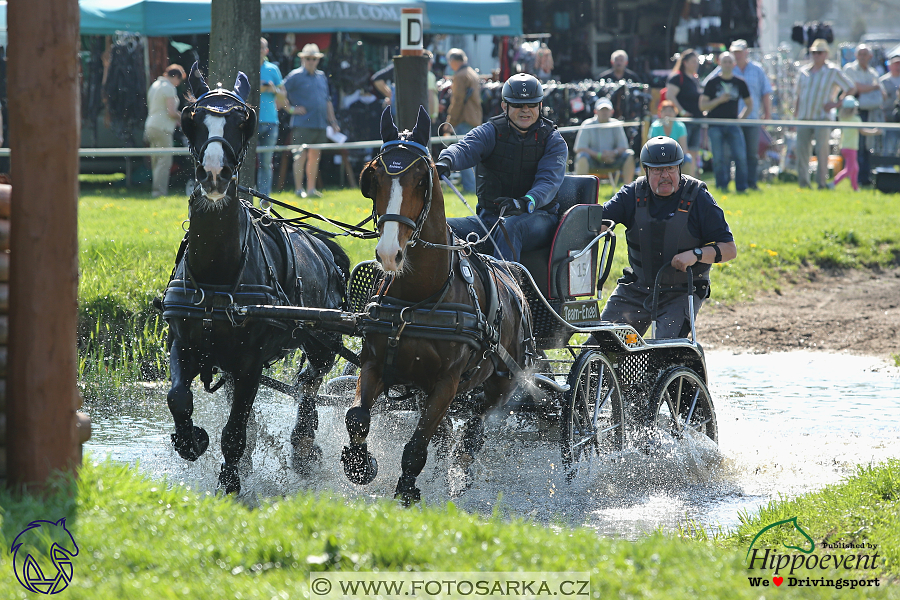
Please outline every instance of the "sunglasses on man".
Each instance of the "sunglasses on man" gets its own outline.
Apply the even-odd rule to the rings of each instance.
[[[519,103],[507,102],[508,106],[513,109],[530,108],[537,108],[540,104],[539,102],[529,103]]]

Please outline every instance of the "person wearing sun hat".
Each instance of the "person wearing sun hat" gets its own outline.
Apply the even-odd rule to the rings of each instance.
[[[305,45],[298,55],[302,61],[302,66],[290,72],[284,79],[284,87],[287,95],[288,105],[286,109],[291,118],[292,144],[319,144],[328,142],[327,127],[331,126],[335,132],[339,131],[329,90],[328,81],[323,71],[316,68],[320,60],[324,55],[315,43]],[[321,193],[315,188],[319,168],[320,150],[310,148],[294,154],[293,171],[297,195],[304,197],[321,197]],[[305,190],[302,185],[304,170],[306,177]]]
[[[829,121],[831,110],[838,107],[843,98],[854,91],[855,85],[838,67],[828,61],[830,49],[826,40],[820,38],[815,40],[810,47],[812,62],[800,68],[796,80],[794,92],[795,99],[794,110],[794,119],[801,121]],[[798,181],[801,188],[808,188],[810,184],[809,171],[808,167],[813,137],[815,137],[817,162],[817,180],[819,189],[834,188],[827,183],[830,127],[797,127],[796,149]]]

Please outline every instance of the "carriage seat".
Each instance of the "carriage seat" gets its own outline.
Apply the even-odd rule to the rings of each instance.
[[[547,247],[522,253],[519,260],[529,271],[542,294],[549,300],[559,300],[575,296],[593,296],[595,290],[591,289],[590,294],[580,293],[584,290],[571,290],[569,279],[569,271],[564,260],[572,253],[579,251],[599,234],[602,220],[602,206],[599,202],[600,179],[593,175],[565,175],[556,197],[559,207],[560,220],[551,245]],[[596,276],[599,245],[595,245],[589,254],[591,258],[590,265],[591,281],[595,283]],[[560,268],[564,269],[559,280],[563,290],[557,290],[557,276],[556,271]]]

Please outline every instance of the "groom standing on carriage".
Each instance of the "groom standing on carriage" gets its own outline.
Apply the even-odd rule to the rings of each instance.
[[[456,143],[442,151],[436,163],[438,175],[444,178],[451,172],[476,167],[478,206],[478,216],[448,219],[449,225],[462,240],[470,233],[483,234],[482,224],[490,229],[502,217],[500,227],[491,234],[496,245],[492,253],[496,258],[518,261],[522,252],[550,245],[558,223],[556,194],[564,178],[568,151],[564,140],[552,122],[540,116],[543,94],[541,83],[532,75],[518,74],[507,80],[502,89],[502,114],[473,129]]]

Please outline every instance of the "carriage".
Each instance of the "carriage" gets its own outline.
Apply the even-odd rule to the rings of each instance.
[[[717,425],[714,407],[707,385],[707,371],[702,346],[693,339],[645,339],[629,325],[600,321],[602,288],[610,273],[617,239],[612,228],[601,234],[602,206],[599,202],[600,179],[592,175],[566,175],[557,195],[561,217],[551,246],[523,254],[519,263],[506,263],[521,285],[531,311],[538,359],[533,375],[535,385],[513,396],[503,408],[504,413],[534,415],[549,437],[557,438],[567,476],[570,480],[595,457],[643,443],[656,430],[680,437],[699,434],[717,442]],[[355,265],[348,284],[347,311],[342,315],[329,311],[298,313],[292,307],[246,307],[241,313],[259,316],[276,314],[314,328],[335,328],[352,335],[361,335],[384,274],[374,259]],[[340,375],[326,381],[317,405],[346,405],[346,393],[355,388],[357,377],[349,360]],[[401,385],[384,394],[385,410],[417,410],[417,393]],[[466,416],[473,393],[459,395],[451,407],[450,415]],[[423,336],[434,334],[433,325],[411,323],[405,333]],[[290,395],[296,388],[264,376],[263,384]]]
[[[344,250],[303,219],[283,219],[271,208],[262,212],[237,197],[237,174],[255,124],[255,112],[246,103],[250,83],[240,72],[233,90],[210,90],[195,63],[189,80],[198,100],[184,110],[181,121],[195,159],[198,184],[190,199],[191,221],[160,308],[170,328],[171,388],[166,399],[175,421],[174,448],[185,460],[195,460],[206,451],[210,437],[193,422],[192,380],[199,375],[208,391],[213,391],[212,376],[217,368],[232,379],[232,409],[221,438],[224,461],[218,482],[227,494],[240,492],[238,463],[245,450],[247,421],[260,382],[297,399],[297,422],[291,434],[294,468],[302,472],[321,455],[315,444],[320,386],[339,354],[360,368],[358,377],[347,372],[340,381],[354,380],[356,393],[345,417],[349,441],[340,458],[347,478],[358,484],[369,484],[377,475],[377,460],[367,449],[371,410],[380,398],[396,400],[395,388],[406,388],[400,400],[415,400],[421,413],[414,434],[404,447],[396,495],[407,505],[421,497],[415,482],[426,462],[429,443],[449,422],[448,415],[470,409],[460,442],[454,450],[453,465],[464,490],[471,482],[470,468],[484,441],[484,419],[490,411],[507,407],[557,421],[563,461],[570,479],[596,455],[621,450],[631,441],[651,440],[655,432],[716,439],[716,423],[701,346],[692,339],[645,340],[630,326],[600,321],[599,291],[611,268],[615,236],[603,224],[597,177],[567,176],[557,195],[561,217],[551,246],[521,256],[521,262],[498,261],[475,252],[478,240],[456,238],[446,221],[443,192],[429,149],[430,118],[422,107],[414,131],[399,132],[387,109],[382,116],[382,149],[360,175],[361,194],[371,199],[375,229],[364,236],[378,239],[375,261],[362,262],[352,270]],[[301,347],[304,361],[292,385],[263,376],[263,368]],[[361,338],[361,351],[357,356],[341,345],[341,334]]]

